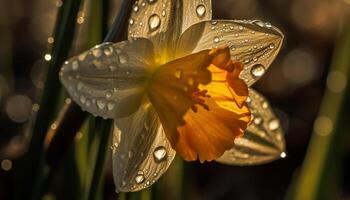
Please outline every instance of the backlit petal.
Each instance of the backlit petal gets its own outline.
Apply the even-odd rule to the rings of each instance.
[[[171,49],[172,45],[174,44],[172,38],[176,31],[175,27],[175,23],[177,23],[177,19],[175,16],[176,0],[145,0],[143,1],[136,1],[129,21],[128,35],[129,39],[136,38],[146,38],[152,41],[155,48],[155,52],[164,54],[167,49]],[[172,20],[176,19],[175,22]]]
[[[186,29],[193,25],[202,21],[212,20],[212,4],[211,0],[182,0],[182,11],[181,15],[183,19],[182,18],[182,22],[181,33],[185,32]]]
[[[263,164],[286,156],[285,149],[284,134],[279,122],[265,98],[255,91],[251,89],[249,91],[249,106],[253,116],[253,120],[249,125],[243,137],[236,139],[234,148],[224,153],[224,155],[217,160],[218,162],[230,165],[254,165]]]
[[[144,105],[135,113],[128,117],[115,120],[115,125],[113,146],[113,174],[117,192],[126,192],[137,191],[148,187],[160,178],[167,170],[175,156],[175,152],[172,148],[166,137],[156,113],[151,105]]]
[[[158,53],[162,60],[159,62],[164,64],[164,62],[172,57],[175,44],[180,35],[189,27],[196,23],[207,20],[210,20],[212,15],[211,4],[211,0],[147,0],[142,1],[137,1],[133,7],[129,23],[129,28],[128,35],[129,39],[136,38],[147,38],[151,40],[155,47],[155,51]]]
[[[117,44],[105,43],[85,52],[78,56],[71,58],[62,68],[60,74],[61,81],[74,101],[83,109],[97,116],[108,118],[116,118],[129,115],[137,110],[143,97],[145,81],[148,75],[150,67],[154,65],[153,56],[153,50],[152,43],[145,39],[138,39],[134,41],[125,41]]]
[[[226,48],[221,49],[205,50],[176,60],[159,67],[150,81],[147,90],[150,100],[155,107],[159,115],[163,125],[165,132],[173,147],[185,160],[191,161],[199,159],[202,162],[216,159],[233,146],[235,138],[241,136],[249,123],[251,114],[245,102],[233,95],[231,89],[236,86],[234,81],[238,79],[237,67],[241,69],[240,65],[236,66],[230,59],[230,56],[224,56],[230,51]],[[223,80],[220,80],[221,76],[221,71],[224,71]],[[247,93],[247,85],[243,90]],[[226,79],[232,79],[230,84]],[[242,88],[235,88],[234,90],[238,91]]]
[[[195,24],[185,31],[181,37],[177,47],[177,57],[179,57],[203,50],[217,47],[228,46],[230,47],[232,60],[240,62],[244,64],[244,69],[240,75],[241,78],[250,86],[260,78],[265,72],[277,55],[281,47],[283,39],[283,34],[275,27],[270,24],[255,20],[256,21],[238,21],[221,20],[217,21],[208,21]]]

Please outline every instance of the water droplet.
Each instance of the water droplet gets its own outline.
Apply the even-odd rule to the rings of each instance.
[[[160,24],[161,24],[161,20],[159,16],[156,14],[152,14],[154,15],[151,15],[148,21],[148,24],[151,31],[154,31],[159,28]]]
[[[268,104],[265,100],[262,104],[262,108],[265,109],[269,108],[268,107]]]
[[[234,51],[236,49],[234,45],[231,45],[230,47],[231,51]]]
[[[76,60],[72,62],[72,70],[76,71],[79,67],[79,64],[77,60]]]
[[[239,26],[238,29],[241,31],[244,29],[243,26]]]
[[[157,0],[147,0],[148,3],[151,4],[155,3]]]
[[[277,130],[280,126],[279,120],[277,119],[273,119],[269,121],[268,126],[269,130],[273,131]]]
[[[220,38],[216,36],[215,38],[214,36],[214,42],[216,43],[220,42]]]
[[[282,152],[280,155],[281,158],[286,158],[287,156],[286,152]]]
[[[109,111],[113,110],[113,109],[115,106],[116,105],[112,102],[110,102],[107,104],[107,108]]]
[[[183,69],[177,69],[174,74],[174,75],[177,79],[181,79],[183,71],[181,70]]]
[[[99,99],[98,101],[97,99],[96,105],[97,105],[99,109],[103,109],[106,105],[106,103],[103,99]]]
[[[106,98],[110,98],[112,95],[113,94],[109,91],[107,92],[106,93]]]
[[[140,174],[138,174],[137,176],[136,174],[135,180],[137,184],[139,184],[143,183],[145,179],[144,175]]]
[[[271,28],[272,26],[270,23],[266,22],[265,25],[267,28]]]
[[[164,9],[162,12],[162,16],[165,17],[166,15],[166,11]]]
[[[125,54],[120,54],[119,57],[119,61],[121,64],[125,64],[128,60],[128,56]]]
[[[202,4],[201,4],[197,6],[196,11],[198,17],[202,17],[205,16],[206,12],[206,9],[204,5]]]
[[[167,151],[166,151],[165,147],[161,146],[159,147],[158,147],[154,150],[153,154],[154,158],[156,161],[156,162],[160,162],[164,160],[165,159],[167,155]]]
[[[275,44],[271,43],[269,46],[270,49],[274,49],[275,48]]]
[[[211,23],[212,25],[216,25],[217,23],[217,21],[212,21]]]
[[[264,27],[265,26],[264,22],[263,22],[259,20],[255,20],[254,22],[253,20],[253,24],[254,24],[260,27]]]
[[[86,100],[86,97],[83,95],[81,95],[79,99],[82,104],[85,104]]]
[[[106,56],[110,56],[113,52],[113,48],[111,47],[106,48],[104,49],[104,53]]]
[[[101,50],[98,48],[96,48],[92,50],[92,52],[93,56],[97,58],[101,56],[102,54]]]
[[[134,20],[132,19],[130,19],[129,22],[130,25],[133,25],[134,24]]]
[[[84,61],[86,57],[86,53],[82,53],[84,54],[80,54],[78,57],[78,58],[80,61]]]
[[[138,12],[139,10],[138,4],[137,6],[136,4],[133,8],[133,9],[134,12]]]
[[[109,69],[112,71],[114,71],[118,68],[117,67],[112,65],[110,67],[109,65]]]
[[[77,90],[80,91],[83,87],[84,86],[82,82],[79,82],[77,85]]]
[[[253,77],[258,78],[264,75],[266,70],[264,66],[260,64],[258,64],[254,65],[251,69],[251,73]]]
[[[246,101],[247,103],[251,103],[251,98],[249,96]]]
[[[256,116],[253,121],[255,123],[253,124],[260,125],[263,121],[263,120],[260,116]]]

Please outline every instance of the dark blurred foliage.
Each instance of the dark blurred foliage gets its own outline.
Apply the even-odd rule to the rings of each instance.
[[[266,165],[249,167],[235,167],[222,165],[214,162],[209,164],[185,163],[187,190],[190,199],[280,199],[284,198],[295,174],[303,161],[304,157],[327,83],[327,73],[329,68],[336,39],[345,14],[349,12],[350,2],[346,0],[342,1],[312,0],[214,0],[213,12],[214,18],[233,19],[259,19],[270,22],[281,29],[285,34],[286,39],[282,51],[265,76],[254,87],[268,98],[276,113],[281,120],[286,134],[287,150],[288,154],[287,158]],[[1,164],[0,175],[0,199],[12,199],[16,183],[13,178],[13,172],[16,167],[16,160],[22,153],[27,142],[24,138],[26,127],[30,124],[29,117],[33,110],[38,109],[36,102],[37,90],[43,87],[43,75],[45,71],[45,59],[50,60],[49,55],[44,55],[49,52],[54,21],[60,1],[32,0],[33,1],[18,0],[10,1],[0,0],[0,160]],[[350,198],[350,175],[349,171],[350,163],[349,145],[346,159],[343,165],[343,184],[342,199]],[[114,198],[114,185],[109,172],[105,189],[107,197]],[[77,22],[83,25],[85,13],[81,12]],[[111,8],[112,12],[118,10],[119,1],[115,1],[115,8]]]

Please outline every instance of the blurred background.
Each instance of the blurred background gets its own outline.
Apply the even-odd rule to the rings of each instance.
[[[180,164],[185,169],[186,178],[185,199],[202,199],[206,200],[223,199],[246,199],[250,200],[294,198],[294,194],[299,192],[304,177],[312,167],[306,163],[313,163],[313,153],[306,157],[308,148],[312,148],[311,152],[317,152],[317,148],[332,148],[329,154],[324,156],[328,162],[337,163],[336,169],[327,183],[331,191],[336,191],[331,199],[350,199],[350,155],[349,118],[349,103],[339,103],[336,97],[349,101],[347,82],[349,74],[334,71],[332,67],[350,68],[345,60],[344,65],[336,58],[350,57],[350,51],[339,47],[343,44],[342,37],[347,34],[345,26],[349,23],[350,0],[214,0],[213,5],[213,17],[219,19],[259,19],[270,22],[282,30],[286,38],[280,54],[267,73],[254,87],[268,98],[284,129],[287,146],[287,157],[262,166],[242,167],[225,166],[214,162],[209,164],[189,163]],[[52,36],[57,12],[64,2],[60,0],[15,0],[11,1],[0,0],[0,199],[13,199],[19,184],[16,178],[16,169],[28,143],[26,135],[32,120],[31,115],[39,110],[38,95],[44,84],[47,62],[51,60],[50,50],[55,40]],[[89,16],[85,6],[81,6],[76,21],[78,30],[71,55],[95,45],[86,43],[83,32],[88,28]],[[104,199],[116,199],[109,161],[103,191]],[[327,108],[332,112],[332,105],[342,105],[340,111],[347,111],[333,117],[325,117],[319,113],[327,113]],[[110,8],[110,22],[117,13],[120,4],[119,0],[114,0]],[[329,146],[317,145],[318,137],[311,134],[324,134],[323,140],[331,141]],[[55,192],[46,195],[44,199],[60,199]],[[337,131],[337,137],[327,138],[327,133]],[[311,140],[315,140],[315,145],[310,146]]]

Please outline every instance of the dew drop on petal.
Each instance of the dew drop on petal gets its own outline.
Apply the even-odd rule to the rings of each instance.
[[[202,17],[205,16],[206,12],[206,9],[204,5],[203,4],[199,4],[201,5],[198,5],[196,9],[196,13],[198,17]]]
[[[271,43],[269,46],[270,49],[274,49],[275,48],[275,44]]]
[[[270,23],[266,22],[265,25],[265,27],[270,28],[272,28],[272,25]]]
[[[101,50],[98,48],[96,48],[92,50],[92,52],[93,56],[97,58],[101,56],[102,54]]]
[[[251,69],[251,73],[254,78],[259,78],[263,76],[265,74],[266,70],[264,66],[260,64],[258,64],[254,65]]]
[[[269,121],[268,126],[269,130],[273,131],[277,130],[280,126],[279,120],[277,119],[273,119]]]
[[[147,0],[148,3],[151,4],[155,3],[157,0]]]
[[[216,43],[220,42],[220,38],[216,36],[217,37],[214,37],[213,41]]]
[[[154,158],[156,162],[160,162],[164,160],[165,159],[167,155],[167,152],[165,148],[166,147],[160,146],[156,148],[153,153]]]
[[[130,19],[129,22],[130,25],[133,25],[134,24],[134,20],[132,19]]]
[[[124,63],[128,62],[128,56],[125,54],[120,54],[119,57],[119,62],[122,64],[126,64]]]
[[[113,52],[113,48],[111,47],[107,47],[109,48],[104,49],[104,53],[106,56],[110,56]]]
[[[96,105],[97,105],[99,109],[103,109],[106,105],[106,102],[104,100],[100,99],[98,101],[97,99]]]
[[[148,25],[151,31],[154,31],[159,28],[160,24],[161,24],[161,20],[159,16],[156,14],[152,14],[154,15],[151,15],[148,21]]]
[[[138,174],[137,176],[136,174],[135,180],[137,184],[139,184],[143,183],[145,179],[144,175],[140,174]]]
[[[134,13],[135,12],[138,12],[139,10],[139,6],[137,5],[136,4],[133,8]]]
[[[110,98],[112,95],[112,93],[110,92],[106,92],[106,98]]]
[[[86,97],[83,95],[81,95],[79,99],[82,104],[85,104],[86,100]]]
[[[287,156],[286,152],[282,152],[280,155],[281,158],[286,158]]]
[[[77,89],[78,91],[82,90],[83,86],[84,86],[82,82],[79,82],[77,85]]]
[[[263,120],[261,117],[257,116],[258,117],[255,117],[253,121],[254,123],[254,124],[258,125],[262,124]]]
[[[264,22],[263,22],[259,20],[255,20],[254,22],[253,20],[253,24],[254,24],[260,27],[264,27],[265,26]]]
[[[107,108],[109,111],[113,110],[113,109],[115,106],[116,105],[112,102],[110,102],[107,104]]]
[[[79,67],[79,65],[78,60],[77,62],[76,60],[72,62],[72,70],[76,71]]]
[[[117,67],[112,65],[110,67],[109,65],[109,69],[112,71],[114,71],[118,68]]]

